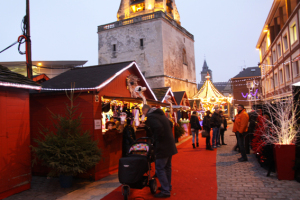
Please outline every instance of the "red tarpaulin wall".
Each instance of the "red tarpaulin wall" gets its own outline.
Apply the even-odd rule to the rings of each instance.
[[[29,94],[28,90],[5,87],[0,87],[0,178],[0,199],[1,199],[14,194],[30,188],[31,176],[30,140],[30,136],[29,101]]]

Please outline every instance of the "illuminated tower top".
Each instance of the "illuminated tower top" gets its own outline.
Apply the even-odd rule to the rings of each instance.
[[[179,24],[180,24],[180,16],[175,3],[175,0],[121,0],[120,7],[117,15],[118,21],[146,14],[153,13],[159,11],[161,11],[165,13]]]

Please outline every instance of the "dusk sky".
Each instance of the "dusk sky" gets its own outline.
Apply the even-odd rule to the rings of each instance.
[[[272,4],[274,0],[216,0],[212,1],[194,0],[175,0],[176,4],[181,17],[181,25],[187,30],[195,36],[195,49],[197,80],[200,78],[199,74],[202,68],[205,54],[209,68],[213,71],[213,81],[226,81],[238,74],[242,67],[251,67],[256,66],[259,61],[259,53],[255,47]],[[116,21],[117,19],[116,15],[120,4],[120,0],[50,0],[30,0],[31,18],[32,60],[38,61],[59,60],[88,60],[87,66],[98,65],[98,49],[97,26]],[[25,14],[25,0],[1,0],[0,3],[0,51],[16,41],[21,32],[21,21]],[[0,54],[0,62],[9,61],[25,61],[25,56],[18,53],[17,44],[15,46]]]

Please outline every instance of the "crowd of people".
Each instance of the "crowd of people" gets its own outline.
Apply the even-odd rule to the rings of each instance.
[[[221,147],[221,145],[227,145],[224,140],[224,134],[227,129],[227,121],[221,110],[217,109],[216,108],[213,114],[208,110],[205,115],[203,119],[203,129],[201,126],[198,117],[197,113],[195,110],[193,113],[190,120],[192,136],[193,136],[192,143],[193,148],[199,147],[198,136],[199,131],[202,131],[202,135],[207,137],[206,138],[206,149],[209,150],[213,150],[214,148]],[[210,135],[211,130],[213,131],[212,137],[212,141]],[[195,142],[196,140],[196,144],[195,146]]]
[[[173,125],[161,109],[144,105],[142,111],[147,120],[139,126],[145,128],[148,136],[152,137],[154,140],[155,163],[156,175],[161,185],[160,189],[160,193],[155,194],[154,197],[159,198],[163,198],[170,197],[170,191],[172,190],[171,177],[172,168],[171,170],[172,156],[177,154],[177,149],[175,144],[175,140],[173,136],[172,127]],[[199,147],[199,132],[206,133],[206,150],[212,150],[226,144],[224,140],[224,134],[227,129],[227,121],[221,110],[215,109],[214,114],[207,110],[203,122],[203,127],[201,126],[196,110],[192,114],[190,120],[192,136],[192,144],[193,148]],[[245,110],[243,105],[238,105],[238,114],[235,116],[233,130],[236,134],[238,147],[242,156],[238,161],[247,161],[246,151],[244,145],[244,140],[245,134],[248,130],[248,125],[249,117]],[[123,151],[128,152],[129,145],[135,140],[135,134],[129,122],[128,122],[123,133]],[[212,129],[212,137],[211,139],[210,134]],[[126,157],[126,153],[122,155]]]
[[[201,130],[203,136],[206,135],[206,150],[213,150],[223,145],[227,145],[224,140],[224,134],[227,129],[227,121],[222,110],[215,108],[214,114],[208,110],[203,120],[203,129],[200,125],[199,118],[198,120],[197,112],[194,111],[190,121],[191,125],[191,130],[193,138],[192,143],[193,148],[199,147],[198,136],[199,131]],[[240,104],[237,108],[238,114],[234,117],[233,122],[234,122],[233,131],[236,135],[237,143],[234,150],[241,152],[241,158],[238,159],[238,161],[243,162],[248,160],[247,155],[249,147],[249,140],[245,140],[245,138],[249,139],[248,135],[248,131],[249,115],[245,110],[244,106]],[[212,139],[211,136],[211,130],[212,132]]]

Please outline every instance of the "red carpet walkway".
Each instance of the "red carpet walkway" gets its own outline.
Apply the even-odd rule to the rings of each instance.
[[[178,146],[178,154],[173,156],[172,165],[172,185],[171,198],[167,199],[178,200],[217,200],[217,188],[216,165],[216,149],[213,151],[207,151],[205,148],[205,138],[200,138],[200,147],[195,149],[192,148],[192,143],[191,139]],[[145,187],[143,190],[132,189],[129,198],[131,200],[137,200],[144,199],[146,200],[155,199],[151,193],[149,187]],[[120,200],[124,199],[121,192],[121,186],[101,200]]]

